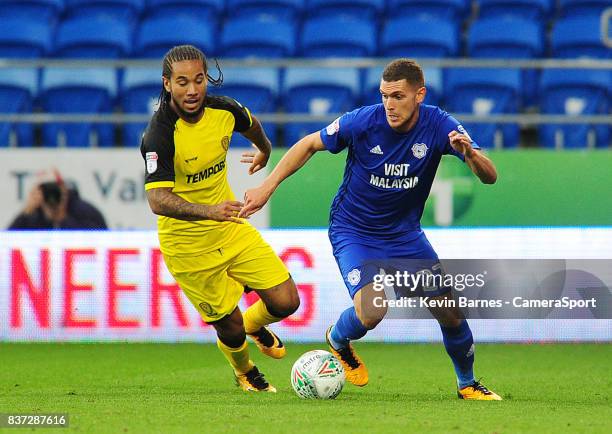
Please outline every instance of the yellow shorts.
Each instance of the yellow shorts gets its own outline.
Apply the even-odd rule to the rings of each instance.
[[[248,224],[240,225],[233,237],[226,242],[220,249],[195,256],[173,256],[163,255],[167,268],[188,298],[200,314],[205,322],[214,322],[233,312],[242,296],[245,285],[254,290],[269,289],[289,279],[289,271],[267,242],[261,236],[255,228]]]

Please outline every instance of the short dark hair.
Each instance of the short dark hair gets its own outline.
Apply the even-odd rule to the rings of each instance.
[[[182,45],[171,48],[165,55],[162,62],[162,76],[170,80],[172,73],[172,65],[176,62],[188,60],[198,60],[202,61],[203,66],[208,82],[217,87],[223,83],[223,75],[220,69],[218,61],[215,58],[215,63],[219,74],[217,79],[212,78],[208,73],[207,59],[204,53],[199,49],[192,45]],[[169,102],[170,96],[169,92],[167,92],[162,83],[162,88],[159,99],[160,105]]]
[[[382,75],[382,79],[387,82],[398,81],[404,79],[410,84],[419,87],[423,87],[425,83],[423,71],[419,64],[413,60],[404,58],[400,58],[392,61],[385,68]]]

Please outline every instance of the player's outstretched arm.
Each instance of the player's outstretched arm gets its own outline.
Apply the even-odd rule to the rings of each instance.
[[[448,136],[451,146],[458,152],[464,155],[466,162],[474,174],[480,179],[482,183],[489,184],[494,184],[497,179],[497,172],[494,164],[483,152],[473,149],[471,145],[471,141],[469,137],[456,131],[451,131]]]
[[[160,187],[147,190],[147,198],[151,209],[154,214],[165,216],[181,220],[194,221],[200,220],[231,221],[238,223],[243,222],[236,218],[240,210],[243,206],[243,203],[236,201],[227,201],[214,205],[208,205],[193,203],[186,201],[171,191],[170,187]]]
[[[244,197],[245,204],[238,217],[246,218],[258,211],[266,204],[270,197],[283,180],[290,176],[302,167],[312,156],[315,152],[325,150],[325,147],[320,137],[320,133],[316,132],[308,135],[300,140],[288,150],[273,170],[259,187],[253,189],[247,190]]]

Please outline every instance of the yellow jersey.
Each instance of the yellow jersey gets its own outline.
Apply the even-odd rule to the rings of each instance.
[[[229,200],[236,200],[227,180],[226,156],[233,132],[244,132],[252,126],[252,118],[248,109],[229,97],[219,96],[206,96],[203,116],[195,125],[184,121],[167,105],[161,107],[153,116],[143,135],[141,146],[141,153],[145,161],[145,190],[162,187],[171,187],[173,192],[188,202],[209,205],[214,205]],[[161,250],[164,254],[172,256],[191,256],[219,249],[225,241],[231,238],[238,225],[232,222],[217,222],[212,220],[190,221],[180,220],[164,216],[158,216],[158,231]]]

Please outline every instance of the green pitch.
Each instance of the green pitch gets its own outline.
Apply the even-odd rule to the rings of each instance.
[[[44,432],[115,433],[289,433],[325,433],[474,432],[497,433],[533,432],[612,433],[612,345],[477,345],[476,374],[484,378],[483,383],[504,397],[503,402],[464,402],[455,398],[453,370],[442,345],[356,344],[357,348],[370,369],[370,384],[363,389],[347,384],[336,401],[307,401],[299,399],[292,391],[289,380],[292,363],[305,351],[325,347],[321,345],[288,345],[289,356],[281,361],[266,359],[252,345],[255,362],[278,389],[278,394],[245,394],[234,386],[230,370],[215,346],[192,344],[0,344],[0,413],[66,412],[70,414],[70,429],[45,429]]]

